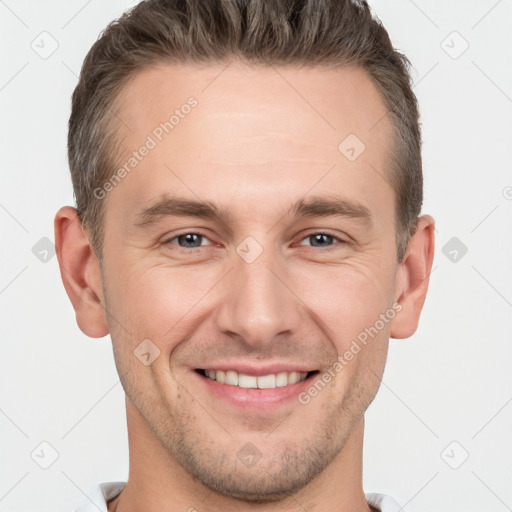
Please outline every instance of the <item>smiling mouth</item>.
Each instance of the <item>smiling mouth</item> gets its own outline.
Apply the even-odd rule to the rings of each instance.
[[[307,379],[320,372],[318,370],[307,372],[282,372],[258,376],[249,375],[230,370],[226,371],[218,370],[214,370],[196,369],[195,371],[204,377],[231,386],[249,389],[272,389],[280,387],[290,386]]]

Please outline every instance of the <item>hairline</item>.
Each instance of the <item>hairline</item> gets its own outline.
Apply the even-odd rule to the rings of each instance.
[[[122,152],[127,149],[123,147],[124,139],[118,136],[122,125],[114,113],[123,107],[123,102],[130,84],[143,73],[155,69],[167,64],[188,65],[199,68],[205,66],[220,67],[224,64],[241,63],[254,68],[267,68],[271,67],[314,70],[319,69],[331,70],[356,69],[363,71],[377,91],[382,101],[386,111],[385,116],[389,122],[389,128],[386,132],[386,140],[383,153],[383,171],[386,175],[386,181],[390,186],[393,193],[395,244],[397,256],[405,252],[405,246],[413,231],[412,227],[401,226],[400,221],[397,184],[400,180],[400,172],[397,151],[404,142],[400,130],[399,121],[390,110],[379,83],[363,65],[357,63],[347,62],[337,63],[329,60],[314,62],[282,62],[278,59],[274,62],[269,63],[257,61],[252,61],[237,53],[233,53],[222,58],[211,57],[199,60],[176,58],[171,60],[161,56],[153,58],[127,75],[117,84],[117,88],[109,102],[104,109],[100,124],[104,126],[100,129],[102,146],[100,159],[106,159],[106,165],[101,176],[102,182],[115,172],[122,160]],[[101,260],[102,256],[105,228],[105,218],[108,198],[109,193],[102,199],[94,198],[97,214],[95,218],[96,226],[86,226],[91,233],[91,242],[97,257]]]

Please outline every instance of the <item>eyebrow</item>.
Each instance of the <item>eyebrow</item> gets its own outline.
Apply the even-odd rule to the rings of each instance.
[[[232,223],[234,217],[231,211],[221,208],[214,203],[209,201],[192,200],[175,197],[171,197],[166,195],[155,204],[145,208],[135,215],[135,225],[143,227],[154,223],[164,217],[195,217],[219,222],[226,225]],[[360,203],[338,195],[329,195],[327,196],[310,196],[306,199],[301,198],[290,207],[284,216],[290,215],[295,217],[320,218],[333,216],[356,219],[369,228],[374,227],[374,218],[369,209]]]

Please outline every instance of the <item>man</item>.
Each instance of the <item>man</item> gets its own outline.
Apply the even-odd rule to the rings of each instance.
[[[406,338],[415,333],[427,291],[434,250],[434,219],[419,215],[422,203],[421,143],[416,100],[410,86],[407,59],[393,49],[388,36],[365,2],[334,0],[147,0],[109,25],[86,57],[73,98],[69,130],[69,157],[77,208],[61,207],[55,218],[56,245],[62,278],[81,330],[90,337],[111,336],[117,370],[126,395],[130,461],[128,482],[101,483],[80,511],[99,510],[114,512],[219,511],[388,512],[400,508],[389,495],[362,492],[363,415],[377,392],[385,366],[389,338]]]

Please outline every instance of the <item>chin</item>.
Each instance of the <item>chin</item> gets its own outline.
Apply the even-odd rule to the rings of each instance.
[[[284,446],[279,453],[274,452],[264,454],[252,467],[245,467],[238,459],[236,453],[201,448],[197,445],[181,446],[180,452],[175,455],[187,472],[209,489],[220,495],[247,502],[260,503],[279,502],[301,490],[326,468],[341,450],[344,443],[332,443],[332,439],[328,443],[326,437],[325,442],[317,442],[308,443],[308,447],[303,449],[288,449]]]
[[[280,471],[278,476],[270,474],[264,468],[260,468],[258,475],[264,475],[264,478],[254,478],[255,475],[243,477],[228,475],[223,476],[218,474],[213,477],[204,475],[199,476],[200,481],[207,487],[218,494],[247,502],[260,503],[268,503],[281,501],[305,487],[316,475],[312,474],[295,474],[292,479],[289,470],[284,469]]]

